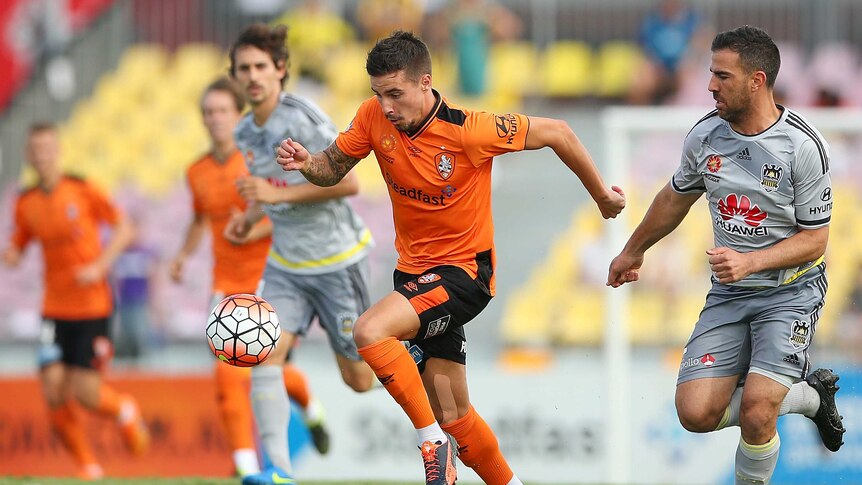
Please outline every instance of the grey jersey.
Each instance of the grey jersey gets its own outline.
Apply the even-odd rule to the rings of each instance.
[[[705,192],[708,199],[715,245],[728,247],[739,252],[749,252],[769,247],[805,229],[819,228],[829,225],[832,209],[831,177],[829,171],[829,148],[822,135],[797,113],[785,108],[777,122],[762,133],[750,136],[739,134],[714,111],[700,120],[686,137],[680,166],[671,181],[673,189],[680,193]],[[800,267],[760,272],[750,275],[734,285],[741,286],[776,286],[788,281],[815,262],[811,262]]]
[[[370,232],[345,199],[340,198],[314,203],[293,204],[289,203],[267,204],[262,207],[273,224],[272,246],[268,258],[269,264],[289,272],[299,274],[322,274],[345,268],[366,256],[373,243]],[[334,125],[318,107],[309,100],[282,92],[280,102],[262,127],[255,124],[251,113],[242,118],[235,131],[235,138],[252,175],[260,177],[279,187],[309,183],[300,172],[285,172],[275,161],[275,152],[281,141],[288,137],[300,143],[313,153],[327,148],[337,134]]]

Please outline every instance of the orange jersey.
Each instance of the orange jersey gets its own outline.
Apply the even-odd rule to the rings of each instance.
[[[236,180],[250,175],[240,152],[236,151],[222,164],[209,154],[190,166],[187,172],[187,179],[192,193],[194,213],[208,218],[211,231],[214,262],[213,277],[213,291],[224,294],[245,293],[254,293],[263,272],[270,243],[269,237],[242,245],[234,245],[223,237],[224,229],[230,218],[232,209],[245,210],[247,203],[239,194],[235,185]]]
[[[494,156],[524,149],[529,120],[524,114],[495,115],[487,112],[471,111],[451,105],[435,91],[437,102],[430,114],[414,133],[401,132],[386,118],[377,100],[373,97],[362,104],[350,126],[336,138],[337,147],[350,157],[363,159],[373,150],[377,158],[392,201],[396,238],[395,245],[399,256],[397,268],[406,273],[419,274],[434,266],[453,265],[463,268],[475,278],[478,270],[477,257],[484,252],[490,252],[492,265],[494,260],[493,224],[491,206],[491,161]],[[494,292],[494,280],[492,276],[490,291]]]
[[[102,251],[100,236],[100,224],[116,225],[121,217],[120,212],[100,189],[81,179],[65,176],[49,193],[36,186],[21,194],[16,203],[14,229],[11,243],[19,249],[24,249],[29,242],[35,239],[41,244],[44,259],[45,287],[43,306],[43,315],[48,318],[67,320],[78,320],[109,317],[113,310],[112,293],[106,278],[94,284],[83,286],[76,281],[76,271],[98,259]]]

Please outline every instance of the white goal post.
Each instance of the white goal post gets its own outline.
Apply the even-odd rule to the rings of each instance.
[[[608,405],[606,409],[607,439],[614,451],[613,458],[609,458],[607,476],[609,483],[622,484],[632,482],[634,466],[631,447],[632,409],[630,392],[631,348],[626,318],[629,301],[628,284],[620,288],[606,291],[606,301],[604,341],[604,354],[607,373],[607,386]],[[604,138],[606,180],[625,188],[630,186],[633,155],[633,137],[652,133],[679,134],[678,146],[681,151],[684,137],[694,124],[713,108],[705,106],[700,108],[680,107],[611,107],[604,109],[601,116]],[[862,137],[862,110],[850,109],[803,108],[797,110],[829,139],[829,133],[852,134]],[[623,211],[622,217],[609,223],[605,237],[608,263],[621,249],[629,236],[626,217],[635,217]],[[675,167],[679,160],[680,153],[678,150],[671,164]],[[672,171],[666,174],[668,181]]]

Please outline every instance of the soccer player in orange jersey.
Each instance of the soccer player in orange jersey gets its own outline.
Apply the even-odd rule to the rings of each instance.
[[[463,326],[481,312],[495,293],[493,228],[491,210],[491,163],[494,155],[549,147],[580,179],[605,218],[616,217],[626,204],[623,192],[617,187],[607,188],[586,149],[564,121],[515,114],[496,115],[457,107],[432,88],[431,61],[426,45],[411,33],[399,31],[378,42],[368,54],[366,68],[375,97],[363,102],[349,127],[324,151],[311,154],[299,143],[287,138],[279,145],[277,162],[287,171],[300,171],[310,182],[325,186],[335,184],[371,151],[375,152],[392,201],[399,257],[394,278],[395,290],[364,313],[355,324],[354,335],[360,353],[415,426],[425,467],[427,484],[451,485],[455,481],[454,454],[448,435],[455,437],[461,461],[472,468],[489,485],[521,485],[501,453],[495,435],[469,402],[466,378],[466,342]],[[399,340],[408,340],[422,356],[419,367]]]
[[[3,262],[13,267],[18,264],[28,243],[35,240],[41,243],[45,270],[43,318],[39,359],[43,389],[49,407],[52,425],[79,465],[81,479],[101,479],[103,472],[87,442],[79,415],[78,402],[91,411],[117,419],[126,443],[132,452],[141,453],[148,447],[149,437],[136,401],[129,395],[120,394],[103,383],[100,372],[112,358],[113,350],[108,334],[113,305],[111,290],[106,276],[115,260],[134,238],[133,226],[103,192],[85,180],[65,175],[60,168],[60,145],[57,129],[50,123],[38,123],[31,127],[26,143],[26,158],[38,176],[37,184],[21,193],[16,202],[13,233],[9,246],[3,254]],[[102,225],[113,226],[113,234],[106,246],[102,247],[99,230]]]
[[[241,241],[231,242],[224,237],[224,230],[233,213],[245,211],[247,204],[235,187],[236,181],[249,176],[244,160],[234,141],[233,132],[245,106],[243,94],[238,86],[228,78],[221,78],[208,85],[201,99],[201,111],[212,145],[211,151],[191,166],[187,172],[187,180],[192,193],[194,217],[187,230],[183,245],[170,265],[170,275],[175,282],[181,281],[185,261],[198,247],[208,224],[212,238],[213,256],[213,306],[226,295],[240,293],[254,293],[262,275],[270,245],[271,224],[268,219],[262,219]],[[236,367],[217,361],[215,365],[218,404],[233,453],[235,469],[240,476],[258,473],[260,469],[254,445],[252,412],[249,396],[251,374],[249,368]],[[304,375],[294,366],[286,362],[283,367],[284,382],[289,396],[302,407],[315,445],[320,453],[328,452],[328,433],[324,427],[322,407],[310,393]]]

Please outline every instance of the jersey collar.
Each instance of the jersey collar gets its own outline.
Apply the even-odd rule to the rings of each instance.
[[[731,133],[735,136],[745,140],[753,140],[758,139],[768,133],[786,118],[787,114],[787,109],[783,106],[779,104],[775,104],[781,112],[778,118],[775,122],[761,132],[754,134],[748,135],[740,133],[733,129],[730,123],[726,121],[724,121]]]
[[[414,139],[420,135],[431,123],[436,116],[443,102],[443,99],[439,92],[432,88],[432,92],[435,98],[435,105],[423,121],[419,124],[417,129],[405,132],[410,139]]]

